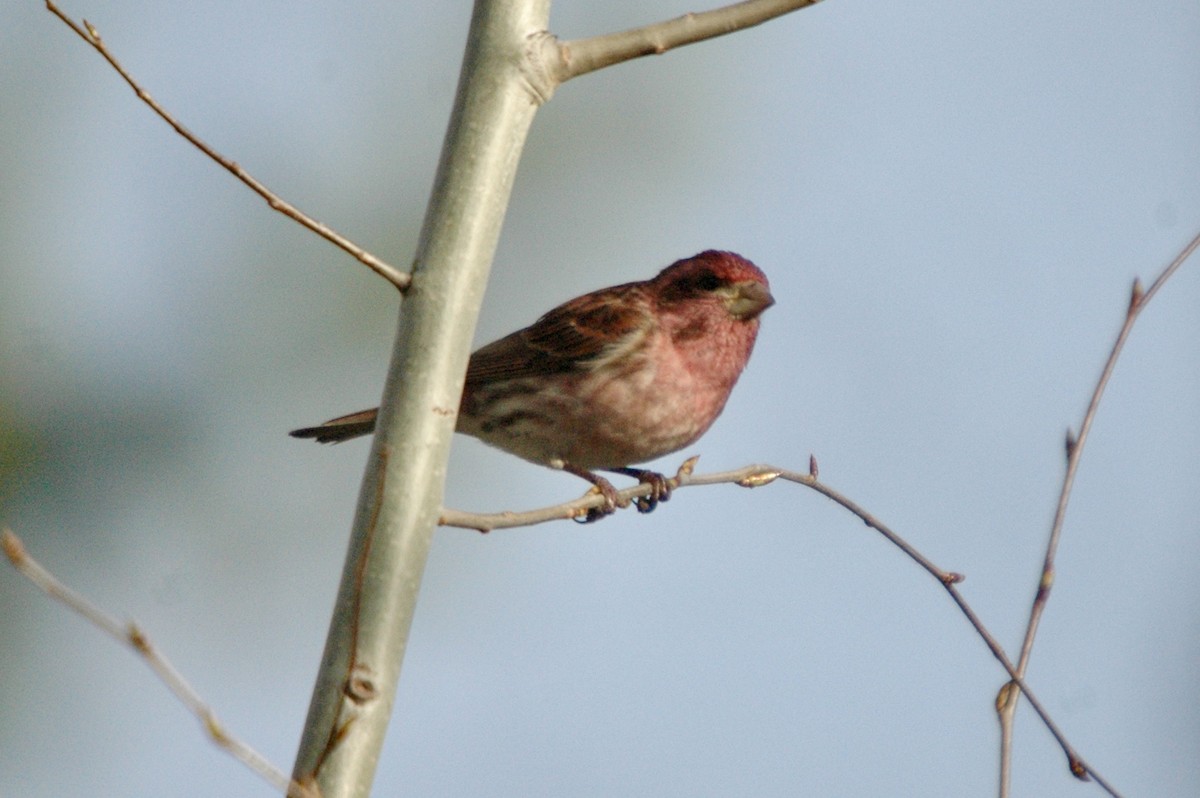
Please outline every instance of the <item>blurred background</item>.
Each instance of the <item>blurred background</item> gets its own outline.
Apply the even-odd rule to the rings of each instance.
[[[963,591],[1003,644],[1016,651],[1029,611],[1064,465],[1063,434],[1078,422],[1121,320],[1134,276],[1151,279],[1200,228],[1200,5],[1184,0],[886,4],[833,0],[750,31],[600,72],[563,86],[535,120],[477,330],[482,345],[582,291],[649,276],[673,260],[713,246],[743,252],[770,274],[774,295],[753,360],[720,421],[698,445],[657,465],[668,472],[694,452],[707,472],[763,461],[803,469],[815,453],[824,478],[890,524],[939,565],[966,574]],[[235,733],[287,770],[294,756],[333,601],[368,443],[321,447],[287,438],[287,430],[377,403],[395,328],[397,294],[355,261],[280,216],[158,121],[90,48],[33,1],[0,6],[0,517],[54,573],[117,615],[138,620]],[[863,524],[812,492],[779,483],[753,492],[729,486],[687,490],[649,517],[627,512],[587,528],[565,522],[485,535],[450,528],[437,533],[375,791],[382,795],[994,795],[999,737],[991,703],[1005,676],[938,585]],[[1056,583],[1028,679],[1078,750],[1126,795],[1197,796],[1200,735],[1200,262],[1188,263],[1140,318],[1096,421],[1068,516]],[[182,121],[293,203],[400,267],[411,260],[455,86],[470,4],[71,1],[63,9],[93,23],[126,66]],[[270,795],[272,790],[216,748],[138,660],[3,568],[0,586],[0,795]],[[582,482],[456,438],[446,504],[470,510],[528,509],[580,496]],[[1018,725],[1014,795],[1100,796],[1068,775],[1061,752],[1026,708]],[[551,29],[569,39],[698,11],[694,3],[559,1]]]

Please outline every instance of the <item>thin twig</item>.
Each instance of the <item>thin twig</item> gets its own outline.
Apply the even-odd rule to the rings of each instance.
[[[143,631],[134,622],[122,623],[64,584],[27,553],[23,543],[11,530],[4,528],[0,533],[0,546],[14,567],[44,593],[80,615],[91,624],[118,641],[127,645],[137,653],[175,696],[199,721],[212,741],[265,780],[291,798],[317,798],[313,791],[294,781],[250,746],[230,734],[221,724],[214,713],[168,659],[158,651]]]
[[[107,47],[96,28],[85,20],[80,24],[71,19],[50,0],[45,0],[47,9],[62,21],[102,56],[133,90],[137,96],[186,140],[231,173],[266,201],[270,207],[324,238],[348,253],[403,292],[411,283],[411,276],[375,256],[323,223],[309,216],[284,200],[260,182],[234,161],[223,156],[187,128],[154,99],[125,69]]]
[[[810,459],[809,474],[769,465],[752,465],[731,471],[695,476],[690,472],[697,458],[687,460],[670,482],[673,488],[718,484],[734,484],[746,487],[760,487],[778,480],[789,481],[812,489],[838,504],[881,534],[941,584],[1015,684],[1025,692],[1030,704],[1065,754],[1071,772],[1080,778],[1090,777],[1110,795],[1119,798],[1119,793],[1085,761],[1071,745],[1037,698],[1032,694],[1001,646],[956,587],[964,578],[961,574],[941,569],[893,530],[855,502],[818,479],[815,459]],[[598,494],[590,492],[579,499],[555,506],[519,513],[476,514],[443,508],[440,521],[441,525],[472,529],[485,532],[495,529],[523,526],[554,520],[584,516],[589,508],[598,507],[604,500]],[[650,485],[639,485],[619,492],[618,496],[625,501],[650,493]]]
[[[557,47],[557,57],[550,59],[555,80],[560,83],[607,66],[647,55],[661,54],[675,48],[752,27],[793,11],[816,4],[819,0],[748,0],[704,12],[692,13],[670,20],[624,31],[581,39],[547,43]]]
[[[438,524],[442,526],[470,529],[486,534],[492,530],[535,525],[551,521],[571,519],[581,520],[588,518],[588,511],[603,505],[605,500],[598,490],[592,489],[579,499],[553,506],[523,512],[473,513],[443,507]],[[691,472],[699,457],[691,457],[681,465],[676,475],[668,480],[668,487],[673,490],[684,485],[713,484],[702,481],[707,477],[692,477]],[[617,507],[627,508],[633,499],[650,495],[652,487],[645,483],[617,492]]]
[[[1017,672],[1023,676],[1027,670],[1040,620],[1048,601],[1055,577],[1055,559],[1073,486],[1084,448],[1102,397],[1114,371],[1118,359],[1140,313],[1159,290],[1200,245],[1200,235],[1196,235],[1156,278],[1149,290],[1143,291],[1140,280],[1134,280],[1124,320],[1093,391],[1076,436],[1069,429],[1066,438],[1067,466],[1050,531],[1044,560],[1017,666]],[[998,704],[1002,729],[1000,796],[1007,796],[1011,781],[1011,759],[1013,726],[1016,708],[1020,695],[1020,689],[1009,689],[1004,691]]]

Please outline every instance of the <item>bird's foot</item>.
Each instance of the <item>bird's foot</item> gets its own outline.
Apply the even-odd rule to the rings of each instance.
[[[564,464],[562,469],[593,483],[593,491],[601,495],[604,500],[602,504],[596,507],[588,508],[584,516],[576,516],[575,520],[581,523],[591,523],[614,513],[619,506],[627,506],[628,502],[622,503],[615,487],[605,478],[588,470]]]
[[[673,485],[670,479],[658,472],[628,467],[605,469],[606,470],[636,478],[640,483],[650,486],[650,493],[646,496],[637,497],[633,502],[640,513],[648,513],[654,510],[660,502],[665,502],[670,499]],[[616,489],[607,479],[593,472],[564,463],[563,469],[591,482],[594,486],[593,490],[601,495],[605,501],[600,506],[589,508],[584,515],[575,519],[582,523],[591,523],[615,512],[618,507],[628,506],[628,501],[622,501]]]
[[[654,510],[659,502],[667,502],[671,496],[672,486],[669,479],[660,473],[641,469],[624,467],[620,468],[608,469],[615,473],[619,473],[638,479],[639,483],[649,485],[651,489],[649,496],[635,498],[635,505],[640,513],[648,513]]]

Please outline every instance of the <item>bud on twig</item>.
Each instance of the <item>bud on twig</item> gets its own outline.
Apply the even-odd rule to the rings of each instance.
[[[1144,289],[1139,278],[1135,278],[1132,287],[1129,306],[1129,312],[1132,313],[1137,310],[1144,296]]]

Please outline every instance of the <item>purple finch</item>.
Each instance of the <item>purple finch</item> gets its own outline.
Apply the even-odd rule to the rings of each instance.
[[[636,504],[645,513],[670,494],[663,475],[630,467],[676,451],[695,442],[719,416],[751,353],[759,327],[759,315],[774,303],[765,274],[752,263],[736,254],[711,250],[673,263],[651,280],[624,284],[579,296],[546,313],[532,325],[476,350],[468,364],[456,430],[530,461],[566,471],[591,481],[605,498],[605,506],[589,515],[589,521],[616,509],[617,491],[595,469],[625,474],[651,486],[651,495]],[[323,442],[339,442],[373,432],[378,411],[372,408],[289,433]]]

